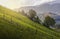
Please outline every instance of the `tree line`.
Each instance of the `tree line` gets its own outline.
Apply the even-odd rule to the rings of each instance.
[[[56,22],[55,22],[54,18],[50,17],[51,16],[46,16],[44,20],[43,19],[44,22],[41,21],[39,17],[38,15],[37,17],[37,12],[35,10],[31,9],[30,9],[28,13],[25,13],[23,10],[18,12],[26,16],[31,20],[37,23],[44,25],[44,26],[49,28],[50,26],[54,26]]]

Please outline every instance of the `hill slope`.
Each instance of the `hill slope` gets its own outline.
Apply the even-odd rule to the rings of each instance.
[[[45,27],[37,23],[35,23],[30,20],[26,17],[22,15],[21,14],[8,9],[4,7],[0,6],[0,39],[59,39],[60,38],[60,34]]]

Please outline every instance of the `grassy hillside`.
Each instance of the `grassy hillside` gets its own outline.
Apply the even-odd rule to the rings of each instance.
[[[35,23],[26,17],[22,15],[21,14],[14,11],[8,9],[4,7],[0,6],[0,39],[60,39],[60,33],[58,33],[47,28],[37,23]]]

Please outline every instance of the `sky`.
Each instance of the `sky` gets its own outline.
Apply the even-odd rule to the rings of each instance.
[[[4,6],[11,9],[17,8],[25,6],[33,6],[42,4],[48,2],[55,1],[53,0],[0,0],[0,5]]]

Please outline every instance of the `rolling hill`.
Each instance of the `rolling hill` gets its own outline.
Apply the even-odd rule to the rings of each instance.
[[[56,32],[45,27],[39,24],[32,21],[25,16],[24,16],[21,14],[6,8],[2,6],[0,6],[0,39],[60,39],[60,33]]]

